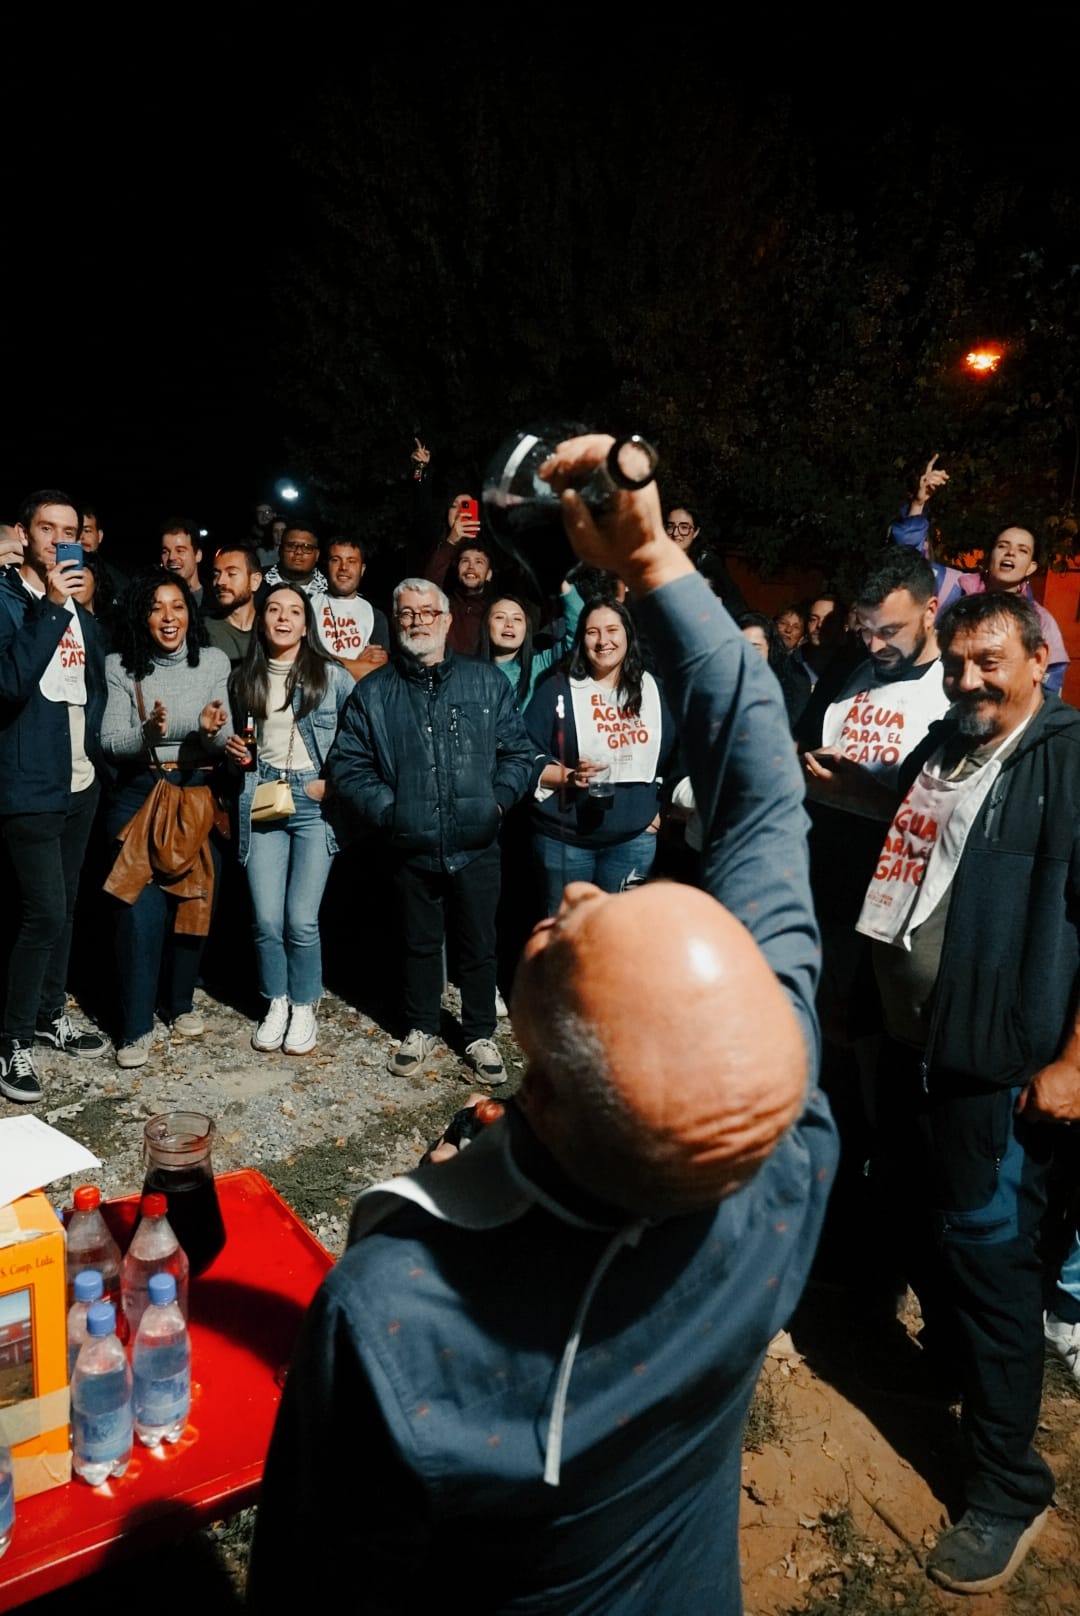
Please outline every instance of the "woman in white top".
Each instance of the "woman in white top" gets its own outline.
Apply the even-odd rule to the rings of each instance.
[[[542,680],[524,716],[529,733],[549,757],[535,791],[532,816],[533,846],[542,879],[546,914],[557,912],[566,883],[585,880],[613,893],[646,880],[655,858],[661,783],[676,751],[675,724],[655,679],[644,669],[633,621],[625,607],[615,601],[593,605],[580,621],[565,676]]]
[[[248,653],[229,681],[238,730],[256,735],[254,750],[240,733],[229,738],[226,754],[246,771],[239,815],[238,857],[246,870],[253,906],[259,986],[270,1006],[251,1039],[255,1049],[301,1055],[314,1050],[317,1040],[316,1010],[323,989],[318,911],[338,842],[323,812],[326,784],[321,771],[337,732],[338,716],[354,686],[350,674],[319,651],[309,598],[297,587],[281,583],[270,590],[259,609]],[[262,823],[251,821],[256,784],[285,780],[290,787],[293,806],[288,816]]]

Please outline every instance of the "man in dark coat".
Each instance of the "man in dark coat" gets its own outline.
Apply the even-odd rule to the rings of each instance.
[[[444,968],[445,904],[453,905],[457,921],[458,978],[466,1062],[482,1082],[501,1083],[507,1074],[495,1039],[496,915],[500,884],[499,829],[503,815],[534,784],[534,751],[507,680],[495,665],[456,655],[446,647],[452,620],[446,595],[426,579],[405,579],[394,592],[394,620],[399,647],[392,661],[359,683],[344,713],[327,768],[332,785],[363,823],[386,836],[393,859],[394,894],[404,949],[405,1038],[389,1059],[391,1072],[410,1077],[428,1061],[437,1043]]]

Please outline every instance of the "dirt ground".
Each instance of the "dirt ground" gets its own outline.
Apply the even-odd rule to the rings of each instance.
[[[1041,1537],[1010,1586],[994,1594],[969,1598],[939,1591],[923,1574],[926,1556],[953,1511],[963,1507],[956,1493],[960,1462],[957,1410],[908,1396],[899,1376],[892,1386],[868,1385],[861,1373],[862,1339],[834,1293],[810,1290],[788,1334],[771,1347],[752,1408],[744,1457],[741,1543],[747,1616],[793,1616],[797,1611],[862,1616],[890,1612],[913,1616],[961,1608],[986,1616],[1042,1616],[1080,1612],[1080,1389],[1060,1364],[1048,1360],[1039,1443],[1057,1478],[1057,1504]]]
[[[788,1334],[771,1348],[752,1411],[743,1471],[741,1542],[748,1616],[899,1613],[914,1616],[958,1607],[958,1597],[933,1589],[922,1571],[927,1551],[957,1505],[957,1411],[908,1397],[903,1375],[868,1374],[865,1344],[839,1293],[817,1287],[809,1292]],[[350,1207],[362,1186],[411,1167],[470,1091],[470,1078],[456,1054],[453,992],[446,999],[446,1047],[410,1082],[390,1076],[384,1064],[393,1045],[382,1024],[341,998],[328,995],[320,1011],[320,1047],[305,1059],[256,1054],[250,1047],[251,1022],[238,1008],[200,994],[207,1029],[202,1038],[179,1040],[162,1031],[146,1068],[121,1073],[110,1059],[80,1063],[46,1052],[39,1063],[47,1093],[40,1113],[102,1156],[102,1169],[93,1175],[108,1194],[130,1193],[141,1186],[140,1138],[146,1119],[167,1108],[200,1107],[216,1119],[215,1169],[253,1165],[264,1173],[333,1254],[341,1251]],[[1040,1445],[1058,1477],[1058,1504],[1041,1539],[1009,1589],[965,1602],[979,1616],[1041,1616],[1080,1610],[1080,1388],[1055,1364],[1048,1364]],[[199,1605],[207,1614],[240,1608],[253,1511],[199,1532],[152,1559],[152,1598],[159,1616]],[[148,1562],[138,1561],[96,1580],[95,1596],[108,1602],[147,1597]],[[66,1616],[87,1606],[85,1586],[37,1602],[34,1616]],[[513,1091],[520,1060],[504,1023],[499,1028]],[[71,1183],[53,1186],[55,1201],[70,1202]]]

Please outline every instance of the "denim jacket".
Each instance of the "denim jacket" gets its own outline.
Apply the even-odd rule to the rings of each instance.
[[[328,670],[328,682],[322,702],[311,712],[303,717],[298,713],[303,691],[298,683],[293,696],[293,707],[299,734],[316,769],[322,774],[326,758],[337,732],[339,715],[354,687],[352,676],[338,663],[331,663]],[[245,771],[237,816],[237,854],[240,865],[246,865],[251,843],[251,808],[258,777],[258,769]],[[337,853],[338,843],[324,804],[324,817],[328,849],[331,854]]]

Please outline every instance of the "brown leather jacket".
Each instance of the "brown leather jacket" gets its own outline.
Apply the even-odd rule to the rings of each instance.
[[[167,779],[159,779],[136,814],[118,833],[122,847],[105,884],[105,890],[127,904],[134,904],[147,885],[154,882],[179,901],[174,927],[177,934],[203,936],[209,932],[214,881],[214,873],[209,841],[216,806],[209,786],[172,786]]]

